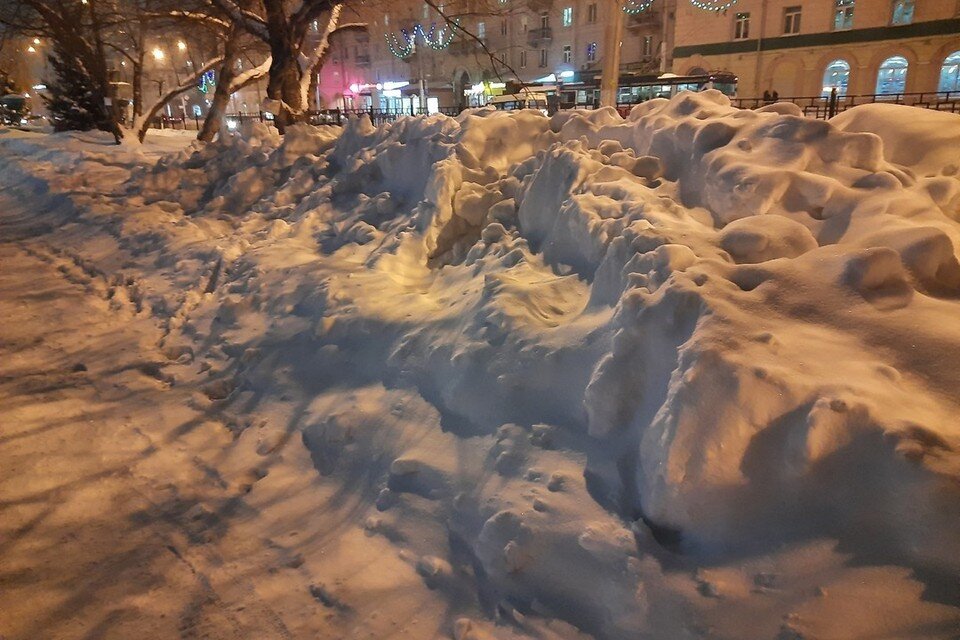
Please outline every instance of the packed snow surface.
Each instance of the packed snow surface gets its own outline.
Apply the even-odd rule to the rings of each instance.
[[[453,117],[406,118],[376,129],[364,118],[336,128],[293,127],[283,139],[259,124],[152,162],[136,148],[112,150],[58,137],[19,134],[0,137],[5,188],[37,199],[36,215],[13,221],[23,242],[46,243],[88,275],[90,290],[157,323],[168,384],[192,390],[192,408],[218,418],[234,436],[221,455],[223,477],[254,471],[245,536],[280,536],[298,558],[284,589],[308,593],[325,612],[328,637],[577,638],[949,638],[960,632],[960,300],[960,116],[887,105],[858,106],[829,122],[807,119],[788,107],[738,111],[716,91],[639,104],[625,120],[609,109],[557,113],[472,111]]]

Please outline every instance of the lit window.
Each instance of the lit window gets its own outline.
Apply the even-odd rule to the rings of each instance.
[[[597,15],[598,11],[596,2],[587,6],[587,23],[597,23]]]
[[[587,45],[587,58],[588,62],[595,62],[596,60],[597,48],[598,46],[596,42],[593,42]]]
[[[938,90],[942,92],[953,91],[960,91],[960,50],[952,53],[945,58],[941,68],[940,79]]]
[[[891,21],[893,25],[907,25],[913,23],[914,5],[914,0],[894,0],[893,4],[892,19]]]
[[[563,62],[566,63],[571,63],[573,58],[572,49],[572,45],[564,45],[562,50]]]
[[[834,30],[847,30],[853,27],[854,8],[855,0],[835,0],[835,7]]]
[[[908,61],[902,56],[892,56],[884,61],[880,66],[878,73],[875,93],[880,94],[899,94],[905,91],[906,76],[908,69]]]
[[[573,7],[565,7],[562,11],[562,26],[567,27],[571,26],[573,23]]]
[[[734,39],[745,39],[749,38],[750,13],[748,12],[735,13],[734,30]]]
[[[483,39],[485,38],[485,22],[477,22],[477,32],[476,34],[478,38]]]
[[[837,89],[837,94],[842,97],[846,95],[849,80],[850,66],[845,60],[840,59],[832,61],[828,64],[824,72],[822,92],[825,96],[830,94],[833,89]]]
[[[653,36],[648,35],[643,37],[642,46],[642,56],[652,56],[652,48]]]
[[[547,49],[540,49],[539,64],[540,67],[543,68],[547,67],[548,63],[548,53]]]
[[[800,6],[793,6],[791,7],[786,7],[784,10],[783,32],[785,35],[800,34],[801,16],[802,10]]]

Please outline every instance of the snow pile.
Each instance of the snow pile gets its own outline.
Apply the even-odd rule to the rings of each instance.
[[[193,293],[163,310],[174,318],[164,346],[170,355],[189,354],[209,406],[229,417],[239,433],[234,456],[241,461],[276,455],[316,471],[346,559],[354,530],[389,572],[415,574],[442,604],[437,630],[458,637],[604,637],[905,637],[958,624],[958,609],[919,600],[924,587],[937,594],[960,573],[960,433],[955,426],[960,330],[954,327],[960,284],[960,175],[956,150],[959,117],[886,106],[853,108],[831,123],[807,119],[787,109],[739,111],[716,91],[639,104],[625,120],[610,109],[558,113],[474,111],[455,117],[406,118],[377,129],[361,118],[339,130],[295,128],[282,140],[257,127],[166,159],[128,183],[128,199],[168,213],[174,225],[152,224],[170,264],[188,251]],[[290,473],[272,473],[256,483],[249,499],[266,509],[283,498]],[[347,577],[340,593],[322,590],[323,600],[363,608]],[[351,572],[316,560],[317,571]],[[909,117],[909,138],[892,133]],[[869,598],[867,614],[849,614]]]

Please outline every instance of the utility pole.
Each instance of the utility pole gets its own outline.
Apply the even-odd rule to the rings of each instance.
[[[428,102],[426,94],[427,89],[423,63],[423,56],[425,52],[423,49],[419,49],[414,52],[417,58],[419,77],[419,87],[420,97],[419,101],[420,105],[420,115],[426,115]]]
[[[760,86],[761,84],[762,62],[762,46],[763,42],[768,1],[762,0],[761,7],[761,13],[757,40],[755,73],[754,88],[754,95],[759,96],[761,92]]]
[[[609,106],[616,107],[617,101],[621,47],[624,22],[624,14],[622,8],[622,0],[603,0],[602,6],[608,18],[605,28],[600,100],[601,106]]]
[[[670,18],[671,4],[668,0],[662,0],[661,27],[660,58],[659,71],[661,75],[669,71],[667,64],[667,41],[669,29],[668,22]]]

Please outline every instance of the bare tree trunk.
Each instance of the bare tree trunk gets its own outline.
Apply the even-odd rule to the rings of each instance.
[[[92,69],[89,69],[98,85],[100,95],[98,97],[107,118],[108,126],[115,139],[116,143],[120,144],[123,138],[123,133],[118,121],[118,111],[115,96],[111,95],[111,89],[105,54],[102,27],[95,0],[88,0],[89,11],[94,39],[94,52]],[[107,99],[110,99],[110,107],[107,106]]]
[[[272,61],[267,88],[267,96],[272,100],[281,102],[279,112],[275,114],[275,124],[282,135],[288,126],[295,123],[302,118],[304,112],[300,87],[303,72],[297,60],[297,54],[291,51],[289,47],[283,45],[272,48]]]
[[[223,55],[218,56],[201,66],[195,69],[193,74],[187,78],[179,85],[160,95],[150,108],[145,110],[144,114],[133,123],[133,128],[140,142],[144,140],[152,121],[166,104],[178,96],[194,88],[198,80],[208,71],[217,67],[223,60]]]
[[[143,112],[143,75],[145,51],[145,30],[141,28],[138,33],[137,56],[134,64],[132,94],[133,104],[132,119],[131,126]]]
[[[143,87],[142,89],[143,78],[142,55],[140,61],[134,65],[133,74],[132,98],[133,102],[132,119],[134,122],[143,113]]]
[[[208,142],[213,140],[219,132],[222,126],[226,109],[233,91],[233,84],[237,77],[236,68],[236,61],[240,43],[241,33],[239,27],[234,27],[224,45],[224,59],[218,71],[217,83],[214,96],[202,127],[198,133],[197,140]]]
[[[225,63],[221,69],[213,98],[209,110],[197,137],[199,141],[211,142],[220,131],[231,95],[231,84],[235,75],[226,70],[232,68],[234,63]]]
[[[232,20],[269,46],[271,58],[267,88],[267,97],[272,102],[276,125],[281,134],[291,124],[304,118],[308,102],[309,76],[313,71],[317,61],[315,57],[321,57],[326,47],[326,36],[317,56],[315,51],[305,51],[305,39],[312,24],[325,13],[330,15],[328,30],[337,26],[342,5],[334,0],[302,0],[296,3],[289,3],[284,0],[259,0],[260,12],[250,12],[232,0],[213,0]]]

